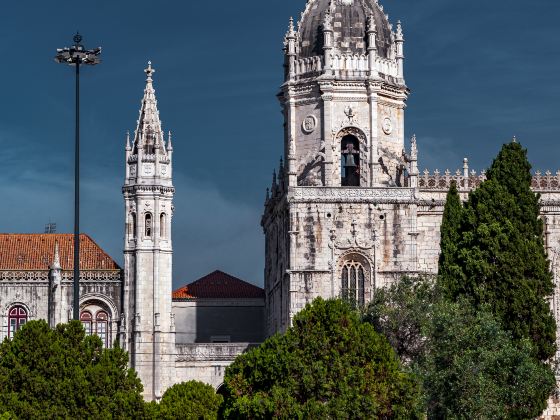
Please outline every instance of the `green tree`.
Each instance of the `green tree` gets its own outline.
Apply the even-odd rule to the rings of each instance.
[[[531,191],[530,165],[527,160],[526,151],[516,142],[504,145],[487,174],[488,178],[480,187],[471,193],[462,213],[456,248],[442,240],[442,252],[451,250],[451,255],[443,257],[445,264],[441,267],[442,283],[448,295],[455,299],[466,295],[475,306],[488,305],[492,312],[507,330],[511,332],[515,340],[529,339],[534,343],[535,355],[541,360],[549,360],[555,353],[556,324],[547,300],[553,292],[552,276],[543,243],[543,224],[539,217],[539,197]]]
[[[167,419],[171,420],[175,419],[196,420],[200,419],[209,420],[214,420],[218,418],[218,411],[223,401],[223,397],[217,394],[212,386],[196,381],[191,381],[177,384],[168,389],[164,394],[159,404],[154,403],[155,411],[151,416],[158,419]]]
[[[448,192],[442,220],[441,229],[440,253],[438,270],[439,280],[441,284],[447,284],[445,290],[456,289],[455,283],[460,276],[457,272],[457,267],[455,260],[460,237],[459,231],[463,213],[463,206],[457,188],[456,183],[452,182],[449,192]]]
[[[424,357],[418,362],[418,369],[423,377],[429,418],[440,419],[528,419],[540,416],[545,408],[547,399],[555,387],[555,378],[548,366],[533,357],[532,343],[527,339],[514,343],[509,332],[505,331],[500,324],[486,308],[473,309],[468,302],[461,301],[457,303],[440,303],[435,307],[430,328],[427,332],[427,350]]]
[[[47,419],[56,418],[141,418],[144,414],[144,403],[141,395],[142,385],[133,370],[127,368],[128,356],[121,348],[103,349],[101,340],[95,336],[86,336],[83,328],[79,320],[60,325],[51,330],[45,321],[29,321],[11,340],[7,339],[0,345],[0,413],[8,413],[17,418]]]
[[[226,369],[224,414],[226,418],[373,418],[418,418],[420,402],[418,383],[413,375],[403,371],[396,355],[385,338],[376,332],[370,324],[361,321],[358,313],[342,300],[323,300],[318,298],[295,317],[291,328],[283,335],[276,335],[268,339],[260,346],[237,358],[233,364]]]
[[[372,300],[364,310],[363,319],[374,327],[377,332],[385,336],[404,364],[408,365],[419,360],[426,350],[426,340],[425,333],[431,323],[433,306],[441,301],[441,293],[434,279],[429,277],[414,278],[404,277],[389,287],[377,290]]]

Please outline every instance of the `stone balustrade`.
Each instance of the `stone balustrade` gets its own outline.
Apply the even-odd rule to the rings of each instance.
[[[486,171],[477,172],[472,169],[467,176],[458,169],[453,175],[448,169],[442,173],[437,169],[432,174],[426,169],[419,177],[418,185],[421,190],[434,190],[445,191],[449,189],[452,182],[456,182],[458,189],[462,191],[469,191],[479,186],[486,178]],[[553,174],[550,170],[543,173],[538,171],[534,173],[532,180],[532,189],[539,192],[548,191],[560,191],[560,170]]]
[[[227,361],[231,362],[239,355],[245,352],[249,349],[258,345],[259,344],[245,343],[196,343],[194,344],[181,344],[176,346],[177,356],[176,360],[179,362],[192,361]]]

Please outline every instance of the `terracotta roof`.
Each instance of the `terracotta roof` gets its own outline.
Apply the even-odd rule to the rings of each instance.
[[[55,246],[56,241],[59,245],[60,262],[63,270],[73,270],[73,234],[0,234],[0,270],[48,270],[53,261]],[[116,262],[107,254],[87,235],[80,234],[80,269],[87,270],[121,270]]]
[[[173,299],[191,299],[206,298],[223,299],[264,298],[265,294],[263,289],[221,271],[217,270],[189,284],[178,289],[173,292]]]

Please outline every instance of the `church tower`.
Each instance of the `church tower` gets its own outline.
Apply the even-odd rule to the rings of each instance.
[[[285,59],[285,81],[278,95],[284,115],[284,151],[287,162],[281,163],[267,196],[262,224],[266,238],[265,282],[268,334],[283,331],[289,326],[294,315],[316,297],[343,297],[359,304],[370,300],[375,288],[389,283],[402,274],[416,271],[416,189],[418,181],[415,139],[409,153],[405,153],[404,116],[409,91],[404,80],[404,36],[400,21],[393,27],[378,0],[309,0],[297,26],[290,20],[284,43]]]
[[[172,289],[172,224],[174,188],[172,182],[172,150],[171,133],[165,143],[152,78],[155,71],[148,62],[146,85],[132,145],[128,135],[126,141],[126,172],[123,192],[125,203],[125,238],[124,251],[125,277],[123,307],[124,318],[121,322],[121,344],[130,353],[131,365],[138,373],[144,387],[144,397],[148,400],[159,399],[174,379],[174,361],[171,356],[175,353],[174,321],[171,307]]]

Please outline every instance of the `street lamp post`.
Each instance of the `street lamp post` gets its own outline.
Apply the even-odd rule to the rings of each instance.
[[[79,285],[80,269],[79,265],[80,257],[80,240],[79,236],[80,230],[80,207],[79,203],[80,193],[79,177],[80,173],[80,128],[79,124],[80,86],[79,81],[80,65],[95,65],[100,63],[100,59],[101,47],[91,50],[87,50],[81,45],[82,37],[78,32],[73,39],[74,45],[69,48],[57,49],[57,53],[55,57],[56,62],[74,66],[76,70],[75,87],[75,177],[74,226],[74,266],[73,289],[73,319],[79,320],[80,316],[79,305]]]

